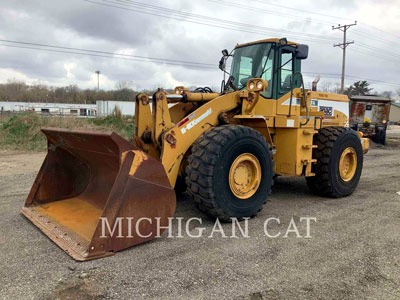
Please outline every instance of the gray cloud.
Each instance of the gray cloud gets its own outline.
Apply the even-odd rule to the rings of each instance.
[[[310,72],[331,73],[340,73],[341,63],[341,51],[337,48],[333,48],[330,42],[325,44],[318,40],[310,43],[310,38],[300,34],[306,33],[341,39],[340,32],[332,32],[329,24],[322,24],[313,21],[321,19],[333,24],[344,20],[335,20],[267,5],[258,7],[272,10],[281,15],[254,12],[206,1],[150,1],[145,3],[228,20],[279,29],[275,34],[257,34],[223,29],[164,18],[98,5],[81,0],[60,1],[28,0],[22,1],[2,0],[0,11],[0,37],[9,39],[107,51],[111,52],[124,49],[130,53],[138,55],[217,64],[221,49],[226,48],[231,49],[238,43],[270,37],[280,37],[284,35],[283,30],[302,33],[289,35],[290,39],[310,44],[310,55],[308,60],[304,62],[303,70]],[[130,80],[138,87],[146,88],[158,85],[168,86],[175,82],[182,82],[189,85],[210,85],[219,86],[222,75],[218,70],[196,69],[179,66],[131,61],[29,50],[0,47],[0,69],[14,70],[16,74],[8,71],[10,79],[19,72],[34,80],[42,80],[56,85],[77,84],[83,88],[94,86],[94,70],[102,70],[103,87],[112,89],[118,80]],[[397,80],[397,64],[374,57],[349,51],[347,73],[393,82]],[[362,1],[334,1],[319,3],[315,7],[315,2],[309,1],[304,3],[303,8],[352,19],[357,13]],[[361,26],[356,30],[363,30],[364,35],[356,37],[363,42],[374,45],[373,41],[368,39],[368,34],[379,35],[375,30]],[[297,19],[290,18],[282,14],[297,15]],[[235,0],[245,6],[247,1]],[[391,87],[376,86],[380,89],[390,89]],[[384,44],[379,46],[394,51]],[[362,50],[359,45],[353,49]]]

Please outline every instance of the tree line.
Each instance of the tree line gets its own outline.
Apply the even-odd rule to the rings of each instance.
[[[97,100],[132,101],[134,101],[137,93],[141,92],[152,95],[156,90],[146,90],[136,91],[131,88],[131,84],[126,81],[118,82],[114,90],[81,89],[76,85],[71,85],[63,87],[51,87],[41,84],[37,84],[29,85],[24,82],[15,80],[11,80],[6,83],[0,85],[0,101],[31,102],[64,103],[78,103],[95,104]],[[367,81],[357,81],[347,88],[345,92],[348,96],[361,95],[376,95],[385,96],[391,99],[396,95],[400,96],[400,89],[396,92],[390,91],[385,91],[381,93],[374,92]],[[340,88],[338,84],[334,84],[330,82],[323,82],[318,86],[318,90],[327,92],[340,93]],[[190,87],[189,90],[194,90],[196,87]],[[172,90],[165,90],[168,92],[172,92]]]
[[[112,90],[81,89],[76,85],[71,85],[63,87],[53,87],[41,84],[29,85],[21,81],[11,80],[6,83],[0,85],[0,101],[31,102],[64,103],[78,103],[95,104],[97,100],[133,101],[138,91],[135,91],[124,82],[117,83],[116,88]],[[155,93],[151,90],[143,90],[144,93]]]
[[[400,97],[400,89],[395,92],[391,90],[385,91],[379,93],[375,91],[370,87],[370,83],[365,80],[357,81],[345,89],[344,94],[348,95],[349,97],[354,96],[364,96],[368,95],[375,96],[383,96],[388,98],[392,100],[396,95]],[[323,82],[318,86],[318,90],[326,92],[337,93],[341,93],[339,82],[334,84],[331,82]]]

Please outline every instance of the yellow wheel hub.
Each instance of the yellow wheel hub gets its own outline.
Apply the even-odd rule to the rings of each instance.
[[[254,195],[258,188],[260,184],[261,180],[261,167],[258,159],[253,155],[249,153],[245,153],[238,156],[234,161],[231,166],[229,174],[229,182],[230,188],[233,194],[237,197],[241,199],[247,199]]]
[[[355,149],[351,147],[347,147],[343,152],[340,159],[339,166],[339,170],[340,176],[343,181],[349,181],[354,177],[357,167],[357,155]]]

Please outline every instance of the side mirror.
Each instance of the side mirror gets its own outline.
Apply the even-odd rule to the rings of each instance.
[[[225,71],[226,65],[226,58],[224,55],[219,62],[219,68],[220,70]]]
[[[229,53],[227,49],[223,49],[225,50],[222,50],[222,53],[224,57],[228,57],[229,55]]]
[[[308,57],[308,53],[309,49],[308,45],[302,44],[298,44],[296,48],[295,53],[296,58],[302,60],[302,59],[306,59]]]

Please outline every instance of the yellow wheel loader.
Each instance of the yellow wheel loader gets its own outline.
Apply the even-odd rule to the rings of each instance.
[[[184,87],[176,87],[172,95],[159,90],[154,95],[138,94],[135,105],[135,132],[132,143],[111,132],[94,132],[48,128],[41,129],[48,139],[48,153],[21,212],[59,246],[78,261],[103,257],[160,236],[174,214],[176,205],[176,191],[187,191],[200,210],[212,217],[223,219],[254,217],[267,201],[275,175],[290,176],[305,176],[312,192],[326,197],[345,197],[355,190],[361,176],[364,152],[368,151],[368,140],[348,127],[349,103],[347,96],[307,90],[304,86],[300,62],[308,57],[308,46],[289,42],[285,39],[269,39],[239,45],[230,53],[224,49],[219,68],[230,76],[217,94],[206,87],[192,92]],[[225,71],[226,60],[232,56],[230,72]]]

